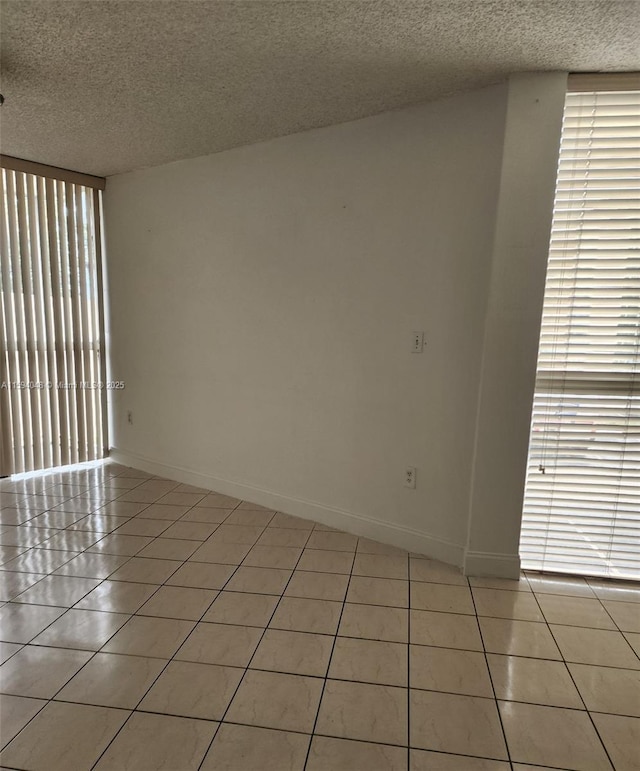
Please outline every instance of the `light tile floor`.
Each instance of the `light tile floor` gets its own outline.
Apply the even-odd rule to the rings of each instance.
[[[524,574],[516,581],[465,578],[452,567],[304,520],[110,463],[0,483],[0,589],[1,767],[34,771],[132,770],[205,771],[538,771],[546,769],[639,771],[640,767],[640,586],[596,580]]]

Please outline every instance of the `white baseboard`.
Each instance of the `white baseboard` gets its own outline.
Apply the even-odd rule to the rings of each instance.
[[[511,578],[514,579],[518,578],[520,574],[520,559],[518,555],[466,551],[464,557],[463,571],[466,576]]]
[[[401,548],[461,567],[464,551],[462,547],[452,542],[420,531],[327,506],[319,503],[281,495],[271,491],[173,466],[113,447],[108,457],[115,462],[184,483],[212,490],[302,518],[311,520],[364,537]]]

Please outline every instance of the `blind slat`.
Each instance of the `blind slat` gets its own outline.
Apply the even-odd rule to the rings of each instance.
[[[586,92],[568,94],[566,100],[540,337],[521,538],[521,557],[524,568],[638,579],[640,571],[640,92]]]
[[[98,220],[94,208],[100,204],[100,193],[73,181],[65,182],[19,170],[2,168],[0,194],[0,328],[2,347],[0,365],[3,387],[0,392],[0,421],[2,425],[1,474],[17,473],[103,457],[104,386],[98,365],[102,331],[95,232]]]

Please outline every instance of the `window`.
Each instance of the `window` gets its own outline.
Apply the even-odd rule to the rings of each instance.
[[[521,541],[521,557],[523,568],[581,574],[640,579],[640,90],[591,90],[569,93],[566,98],[535,387]]]
[[[93,186],[94,179],[68,173],[65,180],[27,171],[34,165],[3,157],[0,175],[0,333],[2,344],[0,359],[0,419],[2,426],[1,473],[6,475],[101,458],[104,454],[104,369],[99,232],[100,191]]]

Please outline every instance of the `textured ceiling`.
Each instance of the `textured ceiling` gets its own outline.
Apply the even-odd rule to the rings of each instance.
[[[100,175],[108,175],[209,153],[311,128],[342,122],[500,81],[513,71],[558,69],[580,71],[640,69],[640,3],[632,1],[548,0],[434,0],[258,0],[252,1],[190,0],[0,0],[2,88],[6,101],[0,112],[0,150],[6,154]]]

